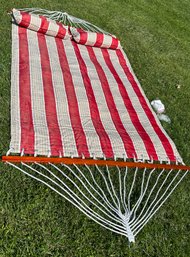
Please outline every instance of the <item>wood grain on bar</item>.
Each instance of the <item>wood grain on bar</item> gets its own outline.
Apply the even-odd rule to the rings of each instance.
[[[160,169],[164,169],[171,170],[169,169],[180,170],[190,170],[190,166],[181,165],[169,164],[152,163],[140,162],[134,162],[107,160],[92,159],[72,158],[65,158],[43,157],[23,156],[2,156],[2,162],[21,163],[38,163],[49,164],[47,163],[59,164],[63,163],[69,165],[75,164],[80,165],[88,165],[93,166],[91,165],[105,166],[109,166],[128,167],[135,168]]]

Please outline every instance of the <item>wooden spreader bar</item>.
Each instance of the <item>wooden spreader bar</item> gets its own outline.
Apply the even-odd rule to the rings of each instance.
[[[174,170],[183,170],[185,171],[190,170],[190,166],[171,164],[150,163],[142,162],[132,162],[108,160],[91,159],[73,158],[69,158],[43,157],[23,156],[2,156],[1,159],[2,162],[21,163],[35,163],[35,162],[39,163],[48,164],[48,163],[59,164],[63,163],[69,165],[75,164],[78,165],[88,165],[92,166],[93,165],[104,166],[108,166],[129,167],[134,168],[161,169],[165,169],[169,170],[173,169]]]

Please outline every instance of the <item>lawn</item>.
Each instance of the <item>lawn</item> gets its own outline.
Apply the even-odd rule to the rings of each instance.
[[[11,53],[11,19],[7,14],[12,8],[37,7],[52,10],[63,10],[74,16],[84,19],[118,36],[128,56],[134,70],[149,100],[160,98],[166,106],[167,113],[171,119],[171,124],[163,123],[164,127],[175,143],[186,164],[190,164],[190,135],[189,131],[190,123],[190,78],[189,74],[190,66],[190,17],[189,13],[190,5],[189,0],[138,0],[134,1],[126,0],[102,0],[92,1],[88,0],[78,1],[44,0],[26,1],[0,0],[0,33],[1,37],[0,44],[0,154],[5,154],[9,147],[10,135],[10,75]],[[42,185],[17,171],[0,163],[0,257],[46,257],[50,256],[57,257],[119,257],[132,256],[136,257],[147,256],[190,257],[189,215],[190,217],[189,191],[190,184],[187,176],[168,201],[138,235],[136,244],[130,247],[126,238],[108,231],[94,223],[63,199]]]

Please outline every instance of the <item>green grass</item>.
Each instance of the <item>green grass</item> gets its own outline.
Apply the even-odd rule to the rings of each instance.
[[[6,14],[12,7],[38,7],[53,10],[65,10],[72,15],[83,18],[120,37],[123,46],[149,100],[159,97],[164,102],[167,112],[173,123],[163,125],[176,144],[186,163],[190,165],[190,135],[189,131],[190,123],[190,78],[189,74],[190,66],[190,17],[189,13],[190,5],[189,0],[138,0],[134,1],[126,0],[99,0],[95,1],[89,0],[78,1],[58,0],[10,1],[1,0],[0,7],[0,129],[0,153],[5,154],[8,149],[10,138],[10,74],[11,52],[11,28],[10,17]],[[5,165],[0,164],[0,257],[23,257],[34,256],[46,257],[50,256],[79,257],[117,257],[132,256],[136,257],[147,256],[175,256],[186,257],[190,256],[189,217],[190,213],[189,199],[190,195],[189,190],[190,184],[188,178],[179,186],[170,199],[138,236],[136,244],[130,248],[126,238],[119,236],[104,229],[94,223],[63,199],[42,185]],[[177,85],[182,85],[178,90]]]

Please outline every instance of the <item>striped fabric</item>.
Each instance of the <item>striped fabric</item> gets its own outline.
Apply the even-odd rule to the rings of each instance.
[[[64,26],[63,24],[53,21],[55,20],[47,19],[47,18],[43,16],[39,16],[27,13],[27,12],[20,11],[15,9],[13,9],[13,16],[15,21],[18,25],[35,31],[51,36],[57,37],[63,39],[67,39],[71,37],[70,32],[69,34],[68,26]]]
[[[117,38],[110,35],[108,35],[101,33],[92,32],[81,30],[83,29],[70,28],[71,33],[73,37],[73,38],[77,43],[91,46],[105,48],[113,49],[117,49],[121,47],[120,42]]]
[[[104,48],[94,47],[79,44],[72,40],[63,40],[57,37],[53,37],[13,24],[12,74],[11,137],[10,149],[12,153],[19,153],[43,155],[61,156],[109,158],[133,158],[151,160],[174,161],[180,157],[175,145],[163,129],[152,109],[131,68],[128,60],[122,49],[113,50]]]

